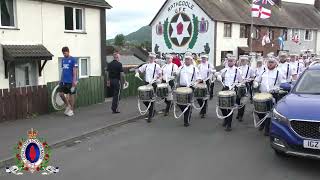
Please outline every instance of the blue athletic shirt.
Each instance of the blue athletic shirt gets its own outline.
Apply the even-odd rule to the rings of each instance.
[[[65,56],[62,60],[62,73],[61,82],[64,83],[72,83],[73,81],[73,69],[74,67],[78,67],[77,61],[76,58],[69,56],[71,57],[65,58]]]

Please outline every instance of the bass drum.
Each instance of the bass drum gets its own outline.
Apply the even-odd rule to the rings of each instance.
[[[61,98],[58,91],[59,85],[58,85],[53,89],[51,97],[51,102],[53,107],[56,111],[60,111],[66,108],[66,105]]]

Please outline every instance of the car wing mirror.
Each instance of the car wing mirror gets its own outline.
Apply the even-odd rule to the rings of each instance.
[[[282,90],[290,92],[291,90],[292,85],[288,83],[284,83],[280,84],[280,87]]]

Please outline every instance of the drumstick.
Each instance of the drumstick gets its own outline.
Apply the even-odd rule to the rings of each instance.
[[[145,81],[139,77],[135,77],[142,81]]]

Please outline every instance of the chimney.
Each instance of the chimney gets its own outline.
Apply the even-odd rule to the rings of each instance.
[[[315,1],[314,5],[316,9],[320,11],[320,0],[315,0]]]

